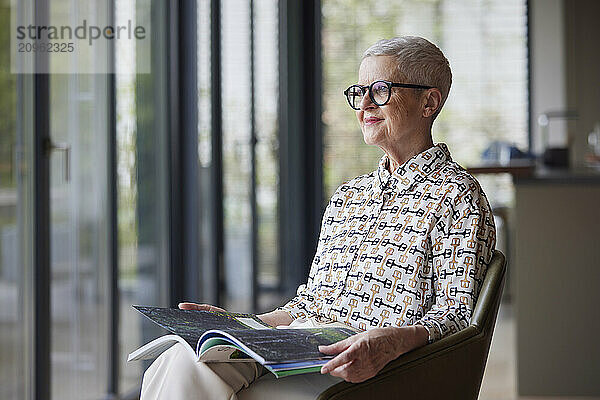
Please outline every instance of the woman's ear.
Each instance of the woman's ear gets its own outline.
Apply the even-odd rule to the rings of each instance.
[[[440,90],[436,88],[431,88],[433,89],[428,89],[425,95],[425,103],[423,109],[423,117],[426,118],[433,116],[439,109],[441,105],[441,100],[442,96]]]

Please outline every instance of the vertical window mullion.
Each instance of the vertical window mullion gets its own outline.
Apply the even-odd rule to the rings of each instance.
[[[215,280],[215,302],[220,305],[224,298],[224,251],[223,198],[222,129],[221,71],[221,0],[211,0],[211,131],[212,153],[211,184],[212,192],[211,204],[212,210],[211,217],[212,235],[214,242],[213,268]]]
[[[45,149],[48,142],[48,120],[44,115],[48,115],[48,91],[49,83],[47,74],[36,74],[35,79],[35,151],[35,247],[35,278],[34,282],[35,292],[35,313],[34,332],[46,332],[42,335],[35,335],[35,398],[40,399],[49,399],[50,385],[50,269],[49,222],[49,155]]]
[[[107,241],[109,253],[109,291],[108,295],[109,307],[109,341],[107,394],[117,397],[119,392],[119,306],[120,300],[118,284],[119,267],[118,254],[117,179],[117,165],[116,88],[115,74],[107,74],[107,80],[108,108],[107,112],[108,122],[108,175],[108,214],[110,219],[108,231],[109,237]],[[108,62],[110,66],[109,70],[115,70],[115,44],[111,42],[108,46]],[[115,5],[114,0],[109,3],[108,9],[110,23],[114,26],[115,18]]]
[[[254,13],[254,0],[250,0],[250,88],[251,96],[250,115],[251,129],[250,133],[251,181],[250,199],[251,203],[251,275],[252,282],[251,289],[252,308],[253,312],[257,312],[258,305],[257,296],[258,283],[257,285],[258,264],[257,241],[258,224],[256,191],[257,180],[256,159],[256,148],[257,140],[256,135],[255,112],[255,62]]]
[[[197,43],[197,0],[183,0],[180,7],[180,45],[181,63],[180,67],[181,75],[180,83],[181,89],[181,114],[183,138],[183,154],[184,164],[182,169],[184,181],[183,203],[185,228],[184,256],[185,280],[183,291],[184,298],[196,298],[201,292],[201,288],[198,269],[199,261],[199,252],[198,248],[199,240],[199,162],[197,150],[198,146],[198,91],[198,77],[197,72],[198,60],[196,51],[190,51]]]
[[[169,150],[168,155],[169,159],[168,164],[170,169],[168,174],[170,194],[168,207],[169,211],[168,223],[169,229],[169,305],[176,304],[178,299],[181,295],[183,283],[183,237],[184,221],[182,217],[182,176],[183,172],[182,151],[182,140],[180,114],[180,96],[179,84],[180,80],[179,59],[181,55],[178,45],[179,41],[179,12],[180,2],[172,1],[167,4],[168,48],[167,76],[168,114],[168,138]]]
[[[51,394],[50,369],[51,336],[50,277],[50,194],[49,153],[46,146],[50,143],[49,108],[49,74],[36,73],[34,79],[34,120],[35,166],[34,176],[35,184],[34,188],[35,264],[34,287],[34,332],[45,332],[35,335],[34,364],[35,368],[34,389],[34,395],[36,399],[49,399]],[[45,25],[48,19],[49,5],[45,2],[41,2],[35,6],[35,16],[36,26]],[[45,71],[48,60],[47,53],[37,52],[35,56],[35,70]]]

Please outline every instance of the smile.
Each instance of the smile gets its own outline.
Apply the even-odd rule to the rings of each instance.
[[[364,124],[367,125],[372,125],[377,123],[383,121],[383,119],[373,117],[369,117],[369,118],[364,119]]]

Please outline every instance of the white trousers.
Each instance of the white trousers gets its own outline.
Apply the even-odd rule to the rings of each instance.
[[[293,376],[277,379],[259,364],[252,362],[222,363],[211,363],[197,362],[191,352],[184,345],[177,343],[158,357],[144,373],[140,400],[165,399],[173,400],[182,399],[219,400],[267,400],[271,399],[302,400],[315,399],[323,390],[342,380],[327,374],[313,373]],[[316,325],[313,320],[298,322],[294,321],[292,327],[311,327]]]

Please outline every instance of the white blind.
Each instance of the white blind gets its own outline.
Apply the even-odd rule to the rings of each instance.
[[[450,62],[453,74],[453,83],[447,103],[433,126],[434,142],[447,142],[455,160],[464,166],[478,163],[482,152],[494,139],[512,142],[524,150],[527,146],[528,128],[527,57],[527,31],[526,2],[522,0],[409,0],[394,2],[367,0],[322,0],[323,24],[322,32],[323,44],[324,95],[323,100],[325,189],[328,198],[342,181],[375,169],[382,150],[365,145],[353,111],[347,105],[342,91],[357,80],[358,68],[363,51],[379,39],[405,35],[423,36],[440,47]],[[499,203],[510,203],[513,188],[506,176],[484,185],[488,195]]]

